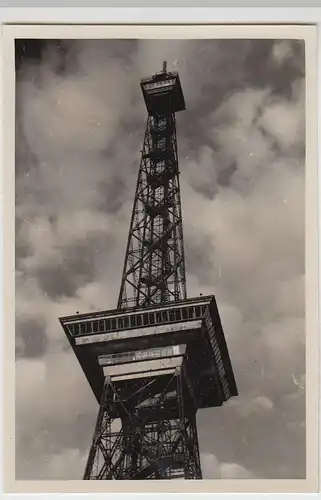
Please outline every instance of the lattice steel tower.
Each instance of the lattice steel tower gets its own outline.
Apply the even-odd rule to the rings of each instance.
[[[163,72],[151,79],[143,80],[141,84],[148,112],[148,116],[141,162],[137,184],[120,293],[118,303],[119,308],[131,306],[144,306],[177,300],[186,298],[186,287],[182,223],[176,136],[175,112],[186,109],[178,75],[166,72],[166,65],[164,64]]]
[[[219,406],[231,396],[238,394],[215,298],[211,296],[187,299],[176,133],[175,113],[186,109],[178,73],[168,72],[164,62],[162,71],[140,82],[148,113],[147,123],[131,221],[117,309],[60,318],[60,321],[100,405],[94,436],[83,479],[202,479],[196,425],[196,413],[199,408]]]

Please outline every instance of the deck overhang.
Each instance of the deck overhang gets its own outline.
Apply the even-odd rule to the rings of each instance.
[[[187,299],[180,301],[141,308],[105,311],[89,314],[81,314],[60,318],[60,322],[98,401],[99,401],[106,376],[112,376],[116,382],[158,374],[168,374],[178,366],[178,357],[180,365],[185,359],[197,398],[199,407],[219,406],[230,397],[238,394],[227,347],[214,295]],[[184,345],[184,351],[177,357],[163,350]]]

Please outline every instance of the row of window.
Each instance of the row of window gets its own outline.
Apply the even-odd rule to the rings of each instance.
[[[217,367],[222,385],[224,394],[227,400],[230,395],[225,369],[222,358],[220,349],[218,344],[213,326],[208,311],[207,311],[205,315],[205,321],[206,321],[209,334],[210,341],[213,349],[213,352]]]
[[[157,324],[173,323],[175,322],[194,319],[198,319],[202,317],[205,311],[206,306],[191,306],[189,307],[185,307],[147,313],[129,315],[113,318],[87,321],[83,323],[76,323],[68,326],[70,334],[74,336],[81,335],[85,335],[106,332],[117,331],[144,326],[151,326]]]
[[[153,89],[165,87],[172,86],[175,84],[175,79],[171,79],[169,80],[162,80],[157,82],[147,83],[143,85],[144,89],[147,90],[151,90]]]
[[[173,347],[169,346],[170,347],[159,348],[155,348],[150,350],[140,351],[127,352],[123,353],[117,353],[109,355],[104,358],[104,364],[113,364],[116,357],[120,362],[142,360],[150,358],[168,357],[173,355],[174,351]]]

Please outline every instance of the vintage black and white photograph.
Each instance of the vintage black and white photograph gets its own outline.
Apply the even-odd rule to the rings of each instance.
[[[306,480],[306,267],[305,263],[306,115],[306,48],[304,38],[250,38],[166,39],[16,38],[15,48],[15,478],[23,481],[102,480],[276,480]]]

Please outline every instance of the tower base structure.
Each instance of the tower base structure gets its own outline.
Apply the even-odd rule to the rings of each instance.
[[[195,415],[195,409],[191,404],[186,381],[181,367],[177,367],[174,372],[160,375],[156,372],[144,377],[135,379],[131,384],[117,382],[106,378],[94,437],[85,472],[84,479],[128,479],[132,480],[147,479],[201,479],[201,475]]]
[[[220,406],[225,401],[238,393],[215,299],[212,295],[141,308],[106,311],[60,318],[61,323],[96,397],[100,407],[84,479],[202,479],[196,425],[196,413],[199,408]]]

